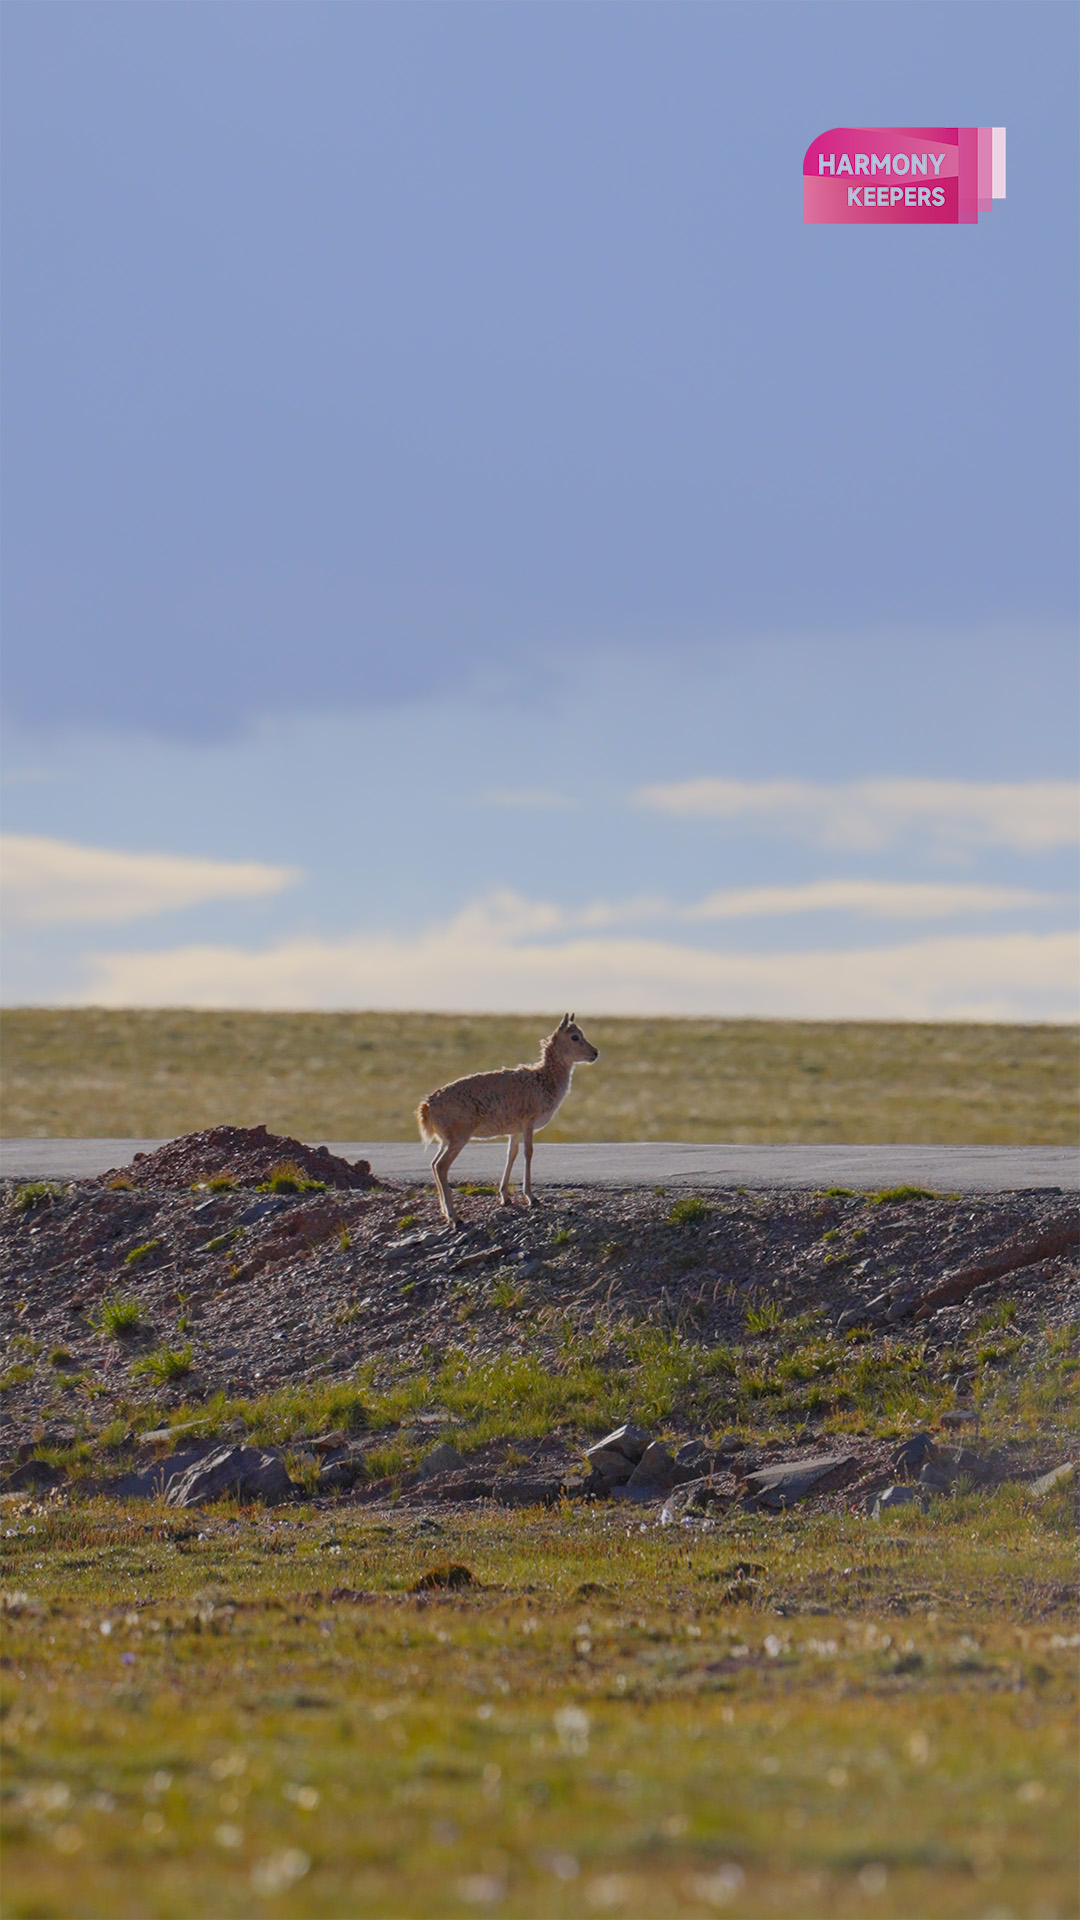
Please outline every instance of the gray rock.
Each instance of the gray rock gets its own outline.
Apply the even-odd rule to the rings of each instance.
[[[424,1459],[418,1469],[419,1479],[424,1480],[440,1474],[456,1472],[466,1467],[467,1463],[463,1455],[449,1442],[440,1442]]]
[[[668,1448],[658,1441],[653,1441],[646,1449],[626,1484],[628,1490],[650,1488],[659,1493],[669,1490],[676,1482],[676,1463]]]
[[[730,1496],[714,1488],[709,1476],[680,1487],[668,1494],[660,1516],[662,1525],[704,1516],[712,1509],[728,1504]]]
[[[701,1440],[693,1440],[682,1445],[675,1454],[675,1461],[678,1466],[690,1466],[702,1464],[710,1458],[708,1452]]]
[[[586,1451],[586,1457],[590,1459],[602,1450],[620,1453],[633,1467],[637,1465],[651,1442],[651,1436],[645,1431],[631,1424],[627,1423],[614,1430]]]
[[[920,1496],[918,1488],[908,1485],[892,1485],[885,1489],[876,1497],[873,1507],[873,1517],[877,1518],[885,1511],[919,1502]]]
[[[976,1409],[956,1407],[941,1414],[941,1424],[946,1427],[955,1429],[969,1425],[978,1425],[979,1416]]]
[[[319,1493],[343,1490],[350,1488],[358,1478],[363,1476],[363,1464],[358,1458],[346,1456],[335,1460],[323,1466],[317,1476],[316,1489]]]
[[[1029,1483],[1029,1492],[1038,1497],[1044,1496],[1058,1486],[1066,1482],[1076,1474],[1076,1462],[1064,1462]]]
[[[492,1498],[500,1504],[512,1507],[547,1506],[556,1504],[564,1495],[567,1489],[563,1480],[555,1478],[537,1478],[524,1475],[496,1479],[492,1486]]]
[[[62,1469],[42,1460],[31,1459],[13,1469],[0,1483],[0,1491],[6,1492],[45,1489],[60,1485],[67,1477]]]
[[[747,1448],[747,1442],[737,1434],[729,1432],[721,1437],[715,1449],[716,1453],[725,1458],[729,1458],[740,1452],[745,1452]]]
[[[172,1479],[177,1478],[189,1468],[206,1457],[214,1448],[214,1443],[196,1444],[160,1459],[147,1466],[114,1478],[83,1483],[86,1491],[101,1492],[117,1498],[150,1498],[162,1495]]]
[[[239,1216],[239,1225],[251,1225],[278,1214],[288,1209],[297,1196],[275,1195],[255,1203]]]
[[[589,1450],[587,1456],[594,1475],[605,1487],[622,1487],[629,1479],[635,1469],[625,1455],[612,1449],[594,1448]]]
[[[176,1442],[186,1436],[198,1433],[200,1426],[204,1427],[201,1449],[205,1452],[212,1442],[205,1432],[205,1422],[196,1419],[179,1425],[146,1431],[134,1435],[134,1443],[138,1449],[147,1449],[165,1444],[175,1447]],[[195,1443],[190,1441],[189,1445],[194,1448]]]
[[[950,1492],[953,1484],[952,1477],[945,1467],[928,1461],[922,1468],[918,1476],[918,1485],[938,1494]]]
[[[939,1460],[939,1450],[932,1435],[926,1431],[919,1431],[894,1448],[890,1455],[890,1463],[901,1481],[917,1476],[927,1464],[937,1464]]]
[[[745,1484],[748,1493],[760,1499],[765,1506],[784,1507],[805,1496],[817,1483],[836,1470],[854,1463],[852,1455],[814,1457],[760,1467],[746,1475]]]
[[[885,1322],[890,1304],[890,1297],[888,1293],[882,1293],[866,1303],[856,1303],[840,1315],[837,1321],[837,1331],[842,1332],[858,1327],[872,1327]]]
[[[258,1498],[275,1505],[295,1491],[295,1487],[278,1455],[260,1449],[236,1446],[219,1448],[171,1479],[165,1490],[165,1504],[180,1507],[195,1506],[231,1495],[243,1499]]]
[[[890,1302],[885,1315],[887,1322],[894,1323],[906,1318],[913,1312],[918,1300],[918,1295],[912,1291],[906,1291],[895,1296]]]

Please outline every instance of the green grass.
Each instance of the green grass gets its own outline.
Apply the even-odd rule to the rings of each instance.
[[[771,1335],[777,1331],[783,1323],[784,1316],[783,1311],[777,1303],[769,1300],[748,1306],[745,1318],[746,1331],[750,1336]]]
[[[297,1194],[326,1191],[325,1183],[312,1178],[295,1161],[285,1161],[277,1164],[272,1168],[265,1182],[259,1183],[257,1191],[278,1194]]]
[[[141,1324],[141,1308],[135,1299],[115,1292],[103,1301],[96,1317],[95,1323],[99,1331],[114,1338],[124,1338],[136,1332]]]
[[[213,1253],[227,1250],[241,1237],[242,1229],[238,1227],[234,1227],[209,1240],[206,1244],[206,1251]]]
[[[193,1346],[189,1343],[181,1349],[174,1349],[164,1345],[133,1364],[133,1373],[148,1376],[160,1384],[166,1384],[191,1373],[193,1362]]]
[[[131,1249],[125,1257],[124,1266],[133,1267],[140,1264],[151,1256],[160,1251],[163,1243],[160,1239],[152,1239]]]
[[[1034,1506],[1014,1487],[872,1522],[867,1516],[734,1515],[709,1532],[659,1528],[611,1507],[460,1515],[210,1509],[190,1517],[159,1506],[9,1504],[2,1574],[8,1590],[4,1678],[5,1914],[13,1920],[228,1920],[266,1911],[287,1920],[435,1920],[476,1911],[539,1920],[708,1914],[960,1919],[1075,1912],[1075,1639],[1066,1590],[1075,1562],[1070,1504],[1060,1496]],[[468,1584],[410,1591],[454,1564],[472,1574]],[[360,1605],[327,1597],[357,1587],[370,1596]]]
[[[688,1432],[718,1433],[750,1424],[762,1437],[785,1437],[812,1416],[827,1434],[893,1433],[932,1422],[955,1403],[955,1391],[920,1340],[900,1333],[877,1340],[831,1334],[814,1312],[785,1319],[767,1301],[751,1303],[746,1319],[750,1346],[708,1345],[687,1328],[618,1320],[584,1329],[570,1317],[553,1327],[560,1350],[555,1361],[526,1351],[479,1358],[464,1344],[421,1364],[360,1366],[349,1380],[280,1388],[258,1396],[193,1399],[172,1409],[169,1421],[211,1435],[239,1429],[258,1442],[288,1445],[338,1427],[385,1436],[367,1463],[371,1476],[405,1471],[420,1455],[394,1432],[423,1412],[449,1415],[456,1443],[466,1450],[500,1440],[540,1439],[552,1433],[595,1435],[627,1418],[675,1441]],[[1053,1330],[1026,1355],[1005,1327],[975,1332],[967,1352],[976,1374],[971,1389],[987,1444],[1046,1432],[1080,1433],[1077,1357],[1079,1328]],[[471,1314],[485,1303],[520,1310],[524,1303],[511,1276],[497,1276],[487,1293],[464,1300]],[[158,1410],[132,1402],[117,1413],[126,1431],[161,1425]]]
[[[871,1203],[875,1205],[894,1204],[904,1204],[935,1199],[936,1195],[932,1191],[909,1186],[899,1186],[882,1190],[871,1196]]]
[[[1064,1027],[929,1023],[597,1019],[586,1026],[602,1053],[596,1066],[576,1074],[573,1092],[544,1138],[843,1142],[1072,1143],[1076,1135],[1077,1030]],[[415,1139],[414,1108],[430,1089],[464,1073],[535,1057],[538,1035],[553,1019],[395,1014],[298,1014],[12,1008],[0,1016],[5,1065],[4,1134],[165,1137],[230,1120],[314,1140]]]
[[[16,1190],[13,1203],[17,1211],[26,1213],[40,1207],[52,1205],[55,1200],[63,1196],[64,1189],[55,1183],[42,1181],[35,1181],[23,1185]]]
[[[691,1227],[702,1224],[713,1211],[713,1204],[702,1195],[688,1195],[677,1200],[668,1214],[668,1224],[674,1228]]]

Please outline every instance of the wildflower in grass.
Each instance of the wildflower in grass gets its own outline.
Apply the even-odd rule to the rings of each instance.
[[[271,1855],[257,1862],[252,1870],[251,1881],[253,1889],[256,1893],[264,1896],[282,1893],[306,1875],[310,1868],[311,1862],[309,1856],[298,1848],[289,1848]]]

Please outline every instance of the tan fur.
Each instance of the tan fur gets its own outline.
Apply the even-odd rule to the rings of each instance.
[[[466,1076],[432,1092],[416,1111],[422,1141],[439,1141],[440,1150],[431,1163],[442,1212],[449,1224],[456,1224],[447,1179],[449,1168],[469,1139],[508,1136],[508,1153],[500,1188],[501,1203],[510,1206],[510,1177],[520,1142],[524,1142],[523,1196],[527,1205],[535,1204],[531,1186],[533,1134],[549,1122],[568,1093],[575,1064],[595,1061],[599,1053],[577,1026],[573,1014],[566,1014],[554,1032],[541,1042],[541,1055],[536,1063]]]

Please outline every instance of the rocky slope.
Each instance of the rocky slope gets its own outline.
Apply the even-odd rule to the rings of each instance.
[[[918,1353],[941,1386],[962,1403],[996,1363],[1020,1375],[1077,1313],[1076,1211],[1070,1197],[1046,1190],[980,1197],[721,1192],[680,1198],[676,1193],[555,1191],[542,1207],[505,1209],[486,1191],[462,1201],[468,1224],[455,1233],[441,1227],[432,1191],[381,1184],[368,1168],[257,1130],[217,1129],[186,1138],[101,1179],[62,1186],[7,1183],[0,1218],[4,1255],[6,1370],[0,1456],[10,1465],[36,1450],[96,1434],[143,1404],[167,1421],[170,1408],[223,1392],[232,1400],[338,1380],[390,1381],[457,1352],[469,1366],[524,1355],[558,1371],[573,1340],[632,1326],[669,1329],[699,1349],[762,1350],[797,1316],[813,1315],[816,1334],[863,1337],[869,1350]],[[595,1434],[561,1434],[526,1446],[520,1463],[548,1486]],[[460,1483],[461,1498],[478,1497],[472,1482],[490,1483],[494,1451],[479,1449]],[[855,1480],[888,1457],[870,1431],[856,1441]],[[986,1359],[986,1310],[1007,1299],[1000,1355]],[[189,1370],[171,1382],[154,1374],[155,1355],[181,1354]],[[772,1427],[790,1418],[790,1450],[807,1443],[809,1422],[773,1408]],[[435,1442],[446,1423],[433,1413],[408,1437]],[[703,1439],[675,1415],[667,1424],[669,1442]],[[955,1302],[933,1303],[944,1281],[959,1279]]]

